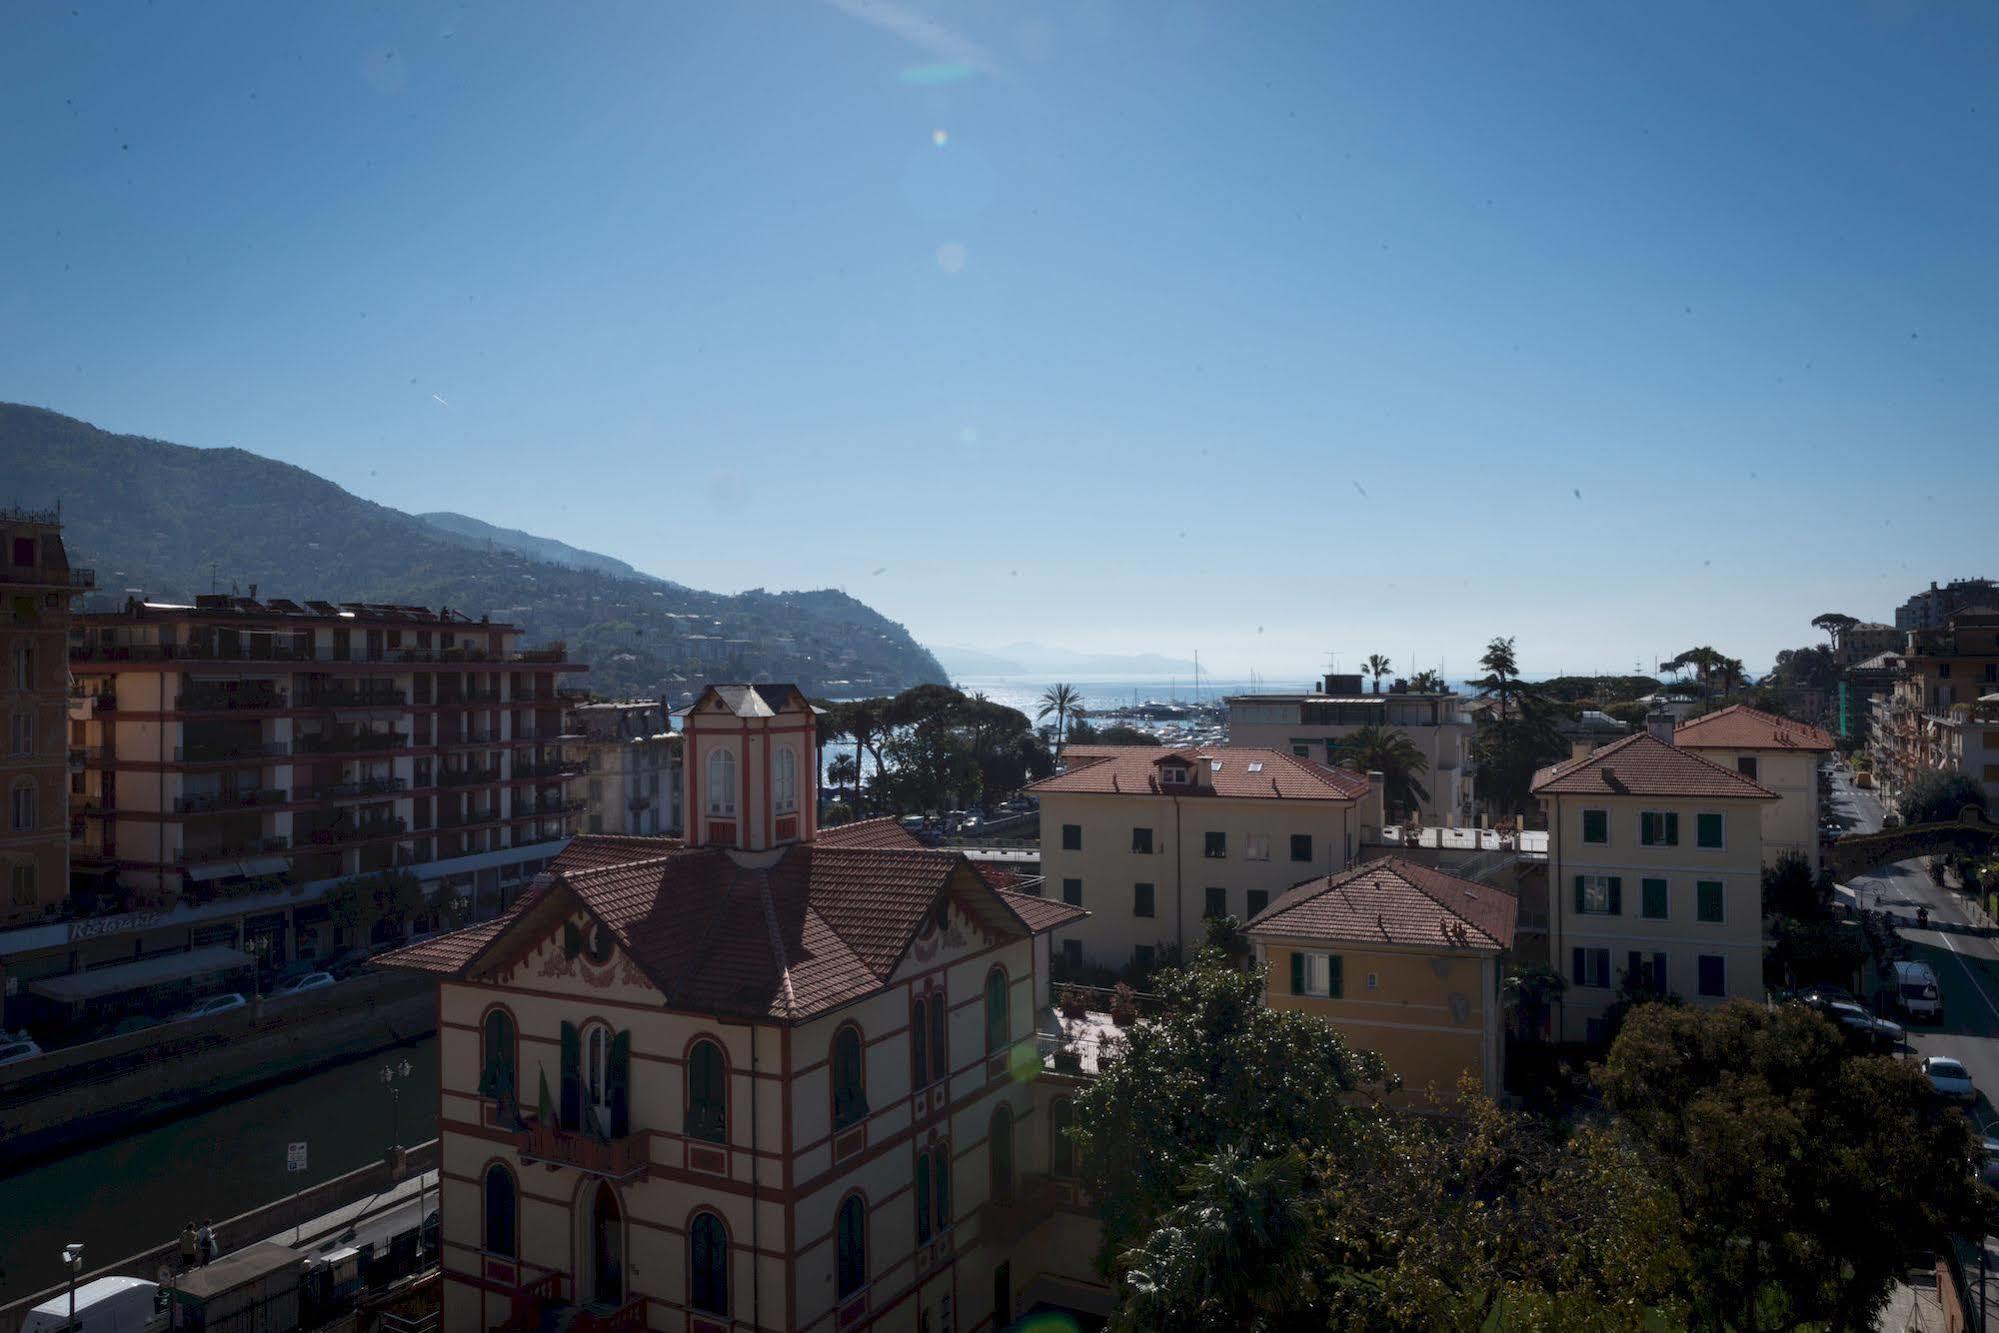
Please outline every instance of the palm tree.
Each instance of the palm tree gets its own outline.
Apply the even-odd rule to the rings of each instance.
[[[1373,676],[1373,692],[1379,694],[1381,679],[1392,671],[1392,664],[1388,658],[1380,654],[1369,655],[1363,668],[1363,673]]]
[[[1434,669],[1426,669],[1410,677],[1409,688],[1412,693],[1444,693],[1445,685],[1440,673]]]
[[[855,757],[841,753],[835,757],[825,770],[827,779],[836,789],[854,788],[857,797],[860,771]]]
[[[1040,707],[1036,715],[1037,720],[1046,719],[1052,712],[1057,719],[1056,750],[1058,758],[1063,740],[1067,732],[1069,719],[1073,716],[1080,716],[1084,701],[1078,692],[1069,684],[1056,684],[1049,687],[1041,698]]]
[[[1428,768],[1427,758],[1403,732],[1371,724],[1359,728],[1334,743],[1334,758],[1339,765],[1357,772],[1379,771],[1383,775],[1385,799],[1411,810],[1429,799],[1429,794],[1417,777]]]

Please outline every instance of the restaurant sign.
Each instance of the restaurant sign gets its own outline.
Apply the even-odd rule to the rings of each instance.
[[[70,922],[68,938],[71,943],[147,929],[160,923],[167,914],[162,911],[142,911],[109,916],[81,919]]]

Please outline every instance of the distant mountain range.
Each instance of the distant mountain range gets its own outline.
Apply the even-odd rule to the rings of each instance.
[[[993,650],[956,646],[934,648],[935,657],[955,676],[1040,675],[1191,675],[1194,668],[1193,660],[1172,658],[1150,653],[1126,655],[1082,652],[1030,642],[1018,642]]]
[[[944,669],[905,629],[838,590],[712,594],[640,573],[621,560],[457,514],[414,515],[361,499],[307,470],[234,448],[202,449],[109,432],[44,409],[0,402],[0,506],[61,507],[72,565],[95,567],[99,590],[84,605],[115,607],[131,592],[184,601],[213,587],[261,596],[391,602],[442,607],[519,624],[532,641],[565,640],[573,658],[590,663],[589,687],[606,694],[679,697],[701,681],[754,678],[793,681],[810,694],[843,697],[891,693],[915,684],[946,681]]]

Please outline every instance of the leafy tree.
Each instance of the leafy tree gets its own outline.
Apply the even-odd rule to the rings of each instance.
[[[1567,980],[1559,971],[1545,965],[1529,963],[1509,971],[1501,984],[1501,1001],[1510,1014],[1516,1035],[1524,1039],[1537,1040],[1543,1037],[1555,1003],[1566,992]]]
[[[1091,738],[1094,743],[1103,745],[1156,747],[1165,744],[1157,734],[1118,722],[1098,730],[1092,729]],[[1084,725],[1079,721],[1078,726]]]
[[[958,735],[943,729],[919,728],[897,732],[884,747],[885,765],[872,786],[893,813],[915,813],[948,809],[978,800],[984,789],[984,775],[976,758]]]
[[[1037,720],[1045,719],[1052,713],[1056,718],[1056,751],[1058,755],[1067,732],[1069,718],[1080,713],[1084,701],[1074,687],[1067,684],[1057,684],[1049,687],[1041,697],[1040,706],[1036,715]]]
[[[1957,821],[1966,806],[1973,806],[1983,813],[1989,808],[1983,787],[1958,769],[1928,769],[1918,774],[1898,796],[1899,810],[1906,825]]]
[[[834,801],[829,803],[819,821],[821,827],[829,828],[855,821],[857,816],[854,807],[843,801]]]
[[[1834,882],[1829,873],[1814,873],[1807,858],[1797,851],[1786,851],[1762,869],[1762,900],[1764,912],[1803,921],[1822,921],[1830,918],[1834,894]]]
[[[1440,673],[1434,669],[1424,669],[1411,677],[1408,682],[1408,691],[1415,693],[1443,693],[1446,689],[1446,684]]]
[[[1404,732],[1369,723],[1338,739],[1334,747],[1334,759],[1341,766],[1363,774],[1373,771],[1382,772],[1386,799],[1391,803],[1413,811],[1430,797],[1418,776],[1427,771],[1428,760]]]
[[[1840,1328],[1871,1328],[1910,1250],[1942,1244],[1949,1231],[1982,1224],[1980,1192],[1968,1168],[1977,1144],[1966,1118],[1938,1108],[1926,1079],[1915,1066],[1884,1057],[1855,1055],[1834,1026],[1807,1008],[1734,1002],[1714,1008],[1643,1005],[1633,1010],[1595,1077],[1621,1123],[1649,1152],[1653,1171],[1677,1199],[1691,1265],[1683,1279],[1694,1327],[1756,1330],[1812,1324]]]
[[[1474,683],[1483,698],[1497,700],[1498,717],[1501,722],[1518,715],[1531,691],[1531,687],[1519,677],[1514,638],[1495,637],[1489,643],[1479,662],[1486,675]]]
[[[1855,617],[1841,613],[1825,613],[1812,618],[1811,624],[1828,635],[1828,648],[1836,652],[1842,636],[1861,622]]]
[[[1382,654],[1372,654],[1367,659],[1363,667],[1363,673],[1373,676],[1372,689],[1373,693],[1380,693],[1381,679],[1393,671],[1391,660]]]

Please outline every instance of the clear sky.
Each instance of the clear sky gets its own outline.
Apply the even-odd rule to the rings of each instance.
[[[306,466],[366,497],[414,511],[446,507],[580,544],[702,588],[845,586],[932,643],[996,645],[1023,638],[1099,651],[1157,650],[1286,679],[1375,651],[1464,673],[1488,636],[1516,634],[1527,669],[1625,669],[1704,641],[1762,667],[1829,608],[1877,619],[1929,579],[1999,572],[1999,12],[1986,4],[1368,4],[982,3],[154,4],[64,0],[11,8],[0,63],[0,396],[191,445],[236,445]]]

